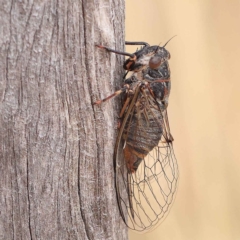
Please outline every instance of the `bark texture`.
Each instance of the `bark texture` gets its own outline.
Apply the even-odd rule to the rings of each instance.
[[[0,239],[127,239],[127,231],[119,215],[116,201],[112,158],[116,134],[116,118],[119,110],[117,100],[107,102],[101,106],[92,107],[92,102],[100,98],[106,97],[120,86],[123,58],[96,48],[93,44],[102,44],[117,49],[124,50],[124,0],[99,0],[61,1],[57,0],[5,1],[1,0],[0,5]]]

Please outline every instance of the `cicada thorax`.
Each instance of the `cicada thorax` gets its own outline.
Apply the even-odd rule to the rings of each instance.
[[[170,74],[170,70],[169,66],[168,61],[164,61],[164,63],[157,69],[152,69],[148,67],[144,70],[143,75],[145,80],[148,81],[151,90],[154,96],[154,97],[159,104],[161,111],[163,111],[167,108],[168,104],[168,100],[170,93],[171,87]]]

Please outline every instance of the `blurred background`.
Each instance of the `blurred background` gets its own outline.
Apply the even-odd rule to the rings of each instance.
[[[179,163],[180,175],[178,190],[175,201],[168,216],[162,224],[155,230],[142,235],[129,231],[130,240],[146,240],[151,239],[172,240],[236,240],[240,238],[240,98],[240,0],[184,0],[180,1],[174,0],[126,0],[126,41],[145,41],[153,45],[163,44],[173,36],[178,35],[169,42],[166,48],[171,52],[170,62],[172,86],[168,110],[172,133],[174,137],[174,149]],[[127,51],[134,52],[136,47],[128,46]]]

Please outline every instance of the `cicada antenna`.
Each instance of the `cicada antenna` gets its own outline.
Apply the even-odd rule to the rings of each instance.
[[[178,35],[175,35],[169,39],[164,45],[163,48],[167,45],[170,41],[171,40]]]

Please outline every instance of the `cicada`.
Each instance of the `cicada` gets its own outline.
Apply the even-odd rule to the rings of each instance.
[[[97,46],[110,52],[130,57],[123,64],[124,69],[130,72],[130,76],[125,78],[123,87],[105,99],[96,101],[95,104],[99,104],[111,98],[120,94],[124,94],[124,103],[121,111],[119,115],[120,119],[119,130],[115,146],[114,155],[114,164],[116,193],[120,214],[123,220],[128,227],[137,231],[147,231],[157,225],[167,214],[174,199],[177,186],[178,176],[178,167],[172,145],[173,139],[170,130],[167,112],[168,100],[171,86],[169,62],[170,54],[165,47],[167,43],[163,46],[151,46],[145,42],[126,42],[127,45],[142,45],[141,49],[132,54],[115,50],[110,48],[98,45]]]

